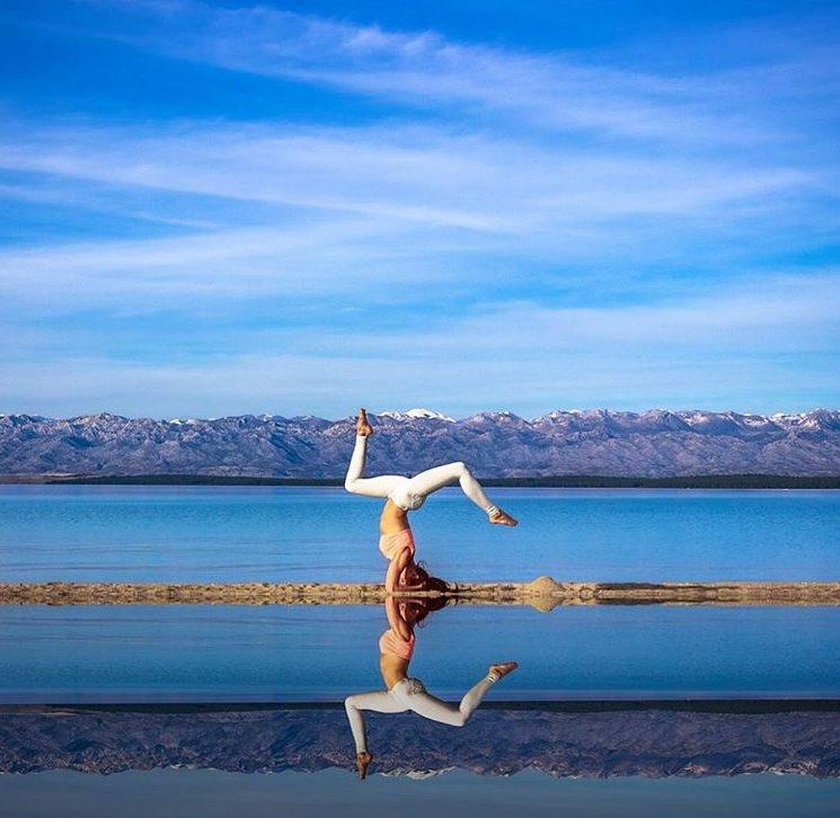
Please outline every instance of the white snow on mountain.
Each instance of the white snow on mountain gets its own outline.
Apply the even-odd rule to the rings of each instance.
[[[840,412],[822,409],[806,413],[779,413],[768,417],[727,412],[649,410],[636,413],[601,409],[568,411],[556,410],[530,421],[507,410],[482,412],[460,421],[427,408],[372,414],[377,435],[369,450],[369,473],[410,473],[454,460],[467,460],[478,475],[497,477],[584,475],[647,477],[712,474],[840,475]],[[53,419],[29,415],[0,415],[0,474],[84,473],[89,474],[195,474],[294,477],[341,477],[353,443],[353,417],[333,421],[310,416],[248,415],[211,419],[130,419],[106,412],[67,419]]]
[[[454,419],[441,413],[431,410],[423,408],[414,408],[404,412],[398,411],[386,411],[377,413],[377,417],[386,417],[398,420],[413,419],[433,419],[451,422],[455,422]]]

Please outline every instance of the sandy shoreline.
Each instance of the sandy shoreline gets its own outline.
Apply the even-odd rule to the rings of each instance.
[[[561,605],[657,604],[752,605],[840,605],[840,582],[719,582],[689,583],[563,583],[544,576],[529,583],[456,583],[448,595],[459,603],[507,605],[527,604],[545,610]],[[43,583],[0,583],[0,604],[17,605],[230,604],[266,605],[313,604],[382,604],[386,595],[382,584],[315,583],[228,583],[222,584],[178,583],[101,583],[47,582]]]

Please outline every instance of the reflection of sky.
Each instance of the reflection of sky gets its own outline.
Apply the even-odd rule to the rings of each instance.
[[[840,676],[840,609],[829,607],[737,607],[611,606],[558,608],[546,615],[528,607],[483,607],[459,606],[434,613],[417,633],[417,649],[410,669],[434,695],[457,700],[493,662],[515,658],[522,668],[491,689],[487,699],[720,696],[837,696]],[[374,606],[195,606],[3,607],[0,611],[0,696],[9,701],[127,700],[164,701],[170,699],[240,701],[340,700],[350,693],[382,688],[376,643],[387,622],[381,608]]]
[[[840,780],[820,781],[797,776],[760,775],[696,780],[615,778],[606,780],[554,780],[535,772],[524,772],[509,779],[487,779],[460,772],[421,781],[373,776],[359,783],[350,772],[331,770],[311,774],[249,775],[197,770],[157,771],[131,772],[105,777],[66,772],[49,772],[36,775],[0,777],[0,791],[4,814],[21,818],[38,818],[55,813],[67,818],[116,813],[126,818],[144,818],[148,816],[226,818],[244,810],[252,818],[304,815],[316,818],[339,815],[349,818],[366,818],[378,814],[425,818],[429,815],[471,814],[491,818],[514,815],[526,817],[566,815],[578,818],[643,818],[678,814],[684,818],[715,818],[724,814],[755,818],[835,818],[840,797]]]

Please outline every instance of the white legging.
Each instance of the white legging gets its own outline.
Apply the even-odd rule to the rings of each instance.
[[[489,688],[497,679],[488,675],[471,688],[463,697],[458,705],[443,701],[427,693],[419,679],[407,678],[399,681],[390,689],[352,695],[345,698],[345,707],[356,747],[356,753],[367,752],[365,724],[363,711],[368,710],[385,713],[397,713],[411,711],[425,718],[452,726],[461,727],[467,722]]]
[[[345,488],[348,492],[370,497],[388,498],[405,511],[418,509],[424,502],[427,496],[445,486],[458,482],[466,496],[488,514],[496,508],[485,495],[480,485],[463,462],[454,462],[424,471],[411,478],[398,475],[385,475],[363,479],[368,437],[357,435],[353,452],[345,480]]]

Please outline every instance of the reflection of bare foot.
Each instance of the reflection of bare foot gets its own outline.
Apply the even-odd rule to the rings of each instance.
[[[490,523],[510,527],[514,527],[518,525],[518,521],[501,509],[496,508],[495,510],[490,513],[488,518]]]
[[[356,435],[366,437],[372,435],[375,431],[369,422],[364,408],[360,408],[356,422]]]
[[[513,661],[491,665],[489,669],[489,675],[494,678],[495,682],[512,672],[518,668],[518,662]]]
[[[367,769],[374,757],[371,753],[365,751],[357,754],[356,759],[356,766],[360,780],[365,780],[367,773]]]

